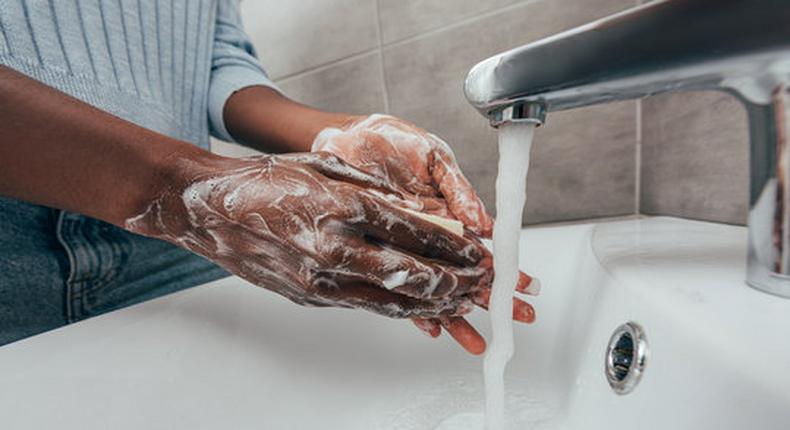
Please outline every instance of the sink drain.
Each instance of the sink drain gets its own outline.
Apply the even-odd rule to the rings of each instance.
[[[615,392],[622,395],[631,392],[637,385],[645,368],[648,352],[648,345],[643,329],[637,324],[633,322],[628,322],[617,327],[611,337],[606,352],[605,371],[608,383]]]

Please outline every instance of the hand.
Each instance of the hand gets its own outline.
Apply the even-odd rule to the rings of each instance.
[[[236,159],[216,157],[200,162],[184,162],[185,180],[171,186],[155,199],[144,213],[126,221],[125,227],[132,231],[169,241],[211,259],[222,267],[254,284],[273,290],[297,303],[305,305],[360,308],[395,318],[453,316],[469,311],[473,297],[490,286],[492,275],[492,258],[480,241],[448,233],[444,229],[401,210],[389,201],[398,198],[397,192],[386,180],[363,172],[326,153],[297,154]]]
[[[413,323],[421,330],[433,338],[440,336],[442,327],[464,348],[469,352],[476,355],[484,352],[486,347],[485,338],[462,316],[451,316],[443,315],[437,318],[429,318],[411,317]],[[530,304],[514,297],[513,302],[513,319],[523,323],[533,323],[535,319],[535,310]],[[540,284],[538,280],[520,272],[516,292],[536,296],[540,290]],[[490,286],[474,294],[472,299],[473,303],[487,310],[491,292]]]
[[[454,154],[448,145],[438,137],[412,124],[391,116],[375,114],[365,118],[355,118],[342,128],[328,128],[319,133],[313,144],[312,150],[330,152],[362,170],[371,174],[386,178],[413,196],[412,203],[417,205],[414,209],[462,221],[467,228],[478,235],[490,238],[494,222],[486,212],[482,202],[457,165]]]
[[[328,128],[319,133],[313,144],[313,150],[330,152],[366,172],[385,178],[402,189],[407,198],[396,203],[418,210],[462,221],[466,228],[481,236],[490,237],[493,229],[493,220],[486,212],[482,202],[457,166],[454,155],[448,145],[438,137],[407,122],[387,115],[372,115],[368,117],[351,119],[342,128]],[[437,319],[411,318],[416,326],[432,337],[439,337],[442,326],[469,352],[480,355],[485,349],[485,339],[462,317],[445,315]],[[530,324],[536,318],[532,305],[514,297],[513,319]],[[516,290],[523,293],[535,295],[540,291],[540,282],[521,272]],[[473,303],[487,309],[491,289],[484,289],[473,295]]]

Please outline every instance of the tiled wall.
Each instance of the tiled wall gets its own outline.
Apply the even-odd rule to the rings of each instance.
[[[659,95],[642,101],[641,177],[641,212],[649,214],[663,214],[737,224],[745,224],[748,207],[748,129],[745,109],[732,96],[714,92],[699,92]]]
[[[271,0],[247,0],[241,3],[245,24],[270,75],[289,97],[320,108],[357,113],[387,112],[412,121],[442,136],[456,151],[461,167],[493,210],[497,152],[495,131],[465,101],[461,87],[469,67],[495,53],[634,6],[639,0],[302,0],[296,3]],[[537,223],[648,212],[741,223],[745,215],[745,133],[743,113],[734,102],[718,95],[666,95],[640,102],[632,101],[551,114],[546,125],[538,129],[529,180],[525,222]],[[235,156],[248,152],[232,145],[216,144],[217,151]]]

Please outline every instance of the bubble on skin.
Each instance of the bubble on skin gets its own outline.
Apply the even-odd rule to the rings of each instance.
[[[391,290],[400,286],[404,285],[409,276],[409,270],[401,270],[391,274],[386,278],[382,281],[385,288]]]
[[[342,152],[342,145],[334,143],[339,139],[341,139],[347,134],[355,134],[361,132],[373,132],[383,137],[385,142],[388,142],[396,152],[399,152],[401,142],[409,142],[410,149],[414,149],[415,145],[419,145],[421,148],[420,156],[425,158],[432,149],[432,144],[427,136],[420,135],[408,130],[404,130],[391,123],[398,120],[392,116],[381,114],[372,114],[364,119],[353,124],[345,130],[334,128],[326,128],[319,133],[313,143],[312,150],[317,151]]]
[[[236,200],[238,199],[239,193],[243,188],[241,187],[237,187],[230,191],[223,199],[223,204],[225,208],[228,212],[232,212],[235,206]]]
[[[311,150],[313,151],[317,151],[328,150],[322,145],[331,145],[333,142],[335,137],[342,135],[343,131],[338,128],[328,127],[319,132],[319,133],[314,140]]]
[[[388,313],[390,317],[397,317],[402,315],[405,313],[405,309],[401,306],[398,305],[394,303],[388,303],[383,305],[384,311]],[[408,313],[407,315],[404,316],[408,316]]]
[[[140,224],[143,224],[143,221],[150,215],[151,209],[149,209],[144,212],[138,215],[125,220],[124,227],[129,230],[138,230]]]
[[[385,271],[395,270],[403,265],[405,261],[408,266],[417,269],[409,272],[407,278],[403,280],[399,286],[410,285],[421,285],[422,287],[416,298],[435,298],[434,295],[437,289],[446,276],[449,280],[449,285],[448,292],[454,291],[459,284],[458,279],[458,275],[471,277],[482,276],[486,270],[478,267],[470,268],[455,268],[453,273],[449,271],[445,272],[436,270],[432,267],[406,254],[401,254],[395,249],[386,245],[382,245],[383,250],[383,254],[379,262]],[[411,296],[407,291],[399,291],[400,292]],[[393,256],[400,255],[396,258]]]
[[[194,226],[200,226],[212,238],[218,254],[233,255],[234,251],[222,240],[223,236],[220,232],[207,228],[206,220],[213,220],[208,225],[209,227],[221,219],[228,220],[223,215],[213,210],[208,203],[213,198],[212,193],[219,188],[220,183],[212,179],[207,181],[197,181],[189,185],[183,193],[183,201],[190,223]],[[174,236],[164,231],[158,235],[175,242],[186,244],[189,249],[211,258],[210,252],[206,252],[209,247],[193,234],[186,232],[180,236]],[[143,213],[127,220],[126,225],[133,230],[143,229],[140,225],[145,219],[150,217],[153,212],[157,213],[158,219],[162,212],[155,209],[159,204],[153,204]],[[238,180],[246,175],[247,170],[239,170],[236,174],[230,173],[222,179],[222,184],[238,184]],[[257,272],[260,277],[266,272],[267,277],[275,273],[270,270],[264,270],[261,266]],[[156,226],[166,230],[165,224],[157,221]],[[226,188],[241,190],[243,186],[231,186]],[[262,221],[261,225],[266,225],[262,217],[257,217]],[[303,190],[297,190],[297,194],[304,194]],[[259,251],[263,250],[262,246]]]
[[[408,160],[410,154],[420,160],[430,159],[430,153],[434,152],[436,160],[444,165],[445,177],[440,181],[436,178],[432,178],[449,204],[454,216],[469,225],[475,230],[479,229],[490,230],[491,220],[486,213],[481,201],[476,197],[468,182],[456,167],[455,157],[449,145],[435,134],[423,131],[389,115],[373,114],[348,126],[343,130],[335,128],[321,135],[314,141],[313,150],[329,151],[341,156],[349,155],[351,159],[360,158],[355,160],[358,167],[372,166],[374,171],[380,163],[368,162],[366,156],[356,157],[350,154],[359,153],[352,144],[365,138],[361,133],[374,133],[382,137],[399,156],[395,157]],[[406,187],[424,187],[426,183],[432,181],[428,178],[418,179],[416,175],[402,185]],[[432,168],[427,168],[432,174]]]
[[[423,278],[427,285],[424,289],[421,295],[422,298],[427,298],[432,296],[441,282],[442,276],[441,274],[433,273],[430,276],[427,272],[423,272],[415,276],[415,278],[419,277]]]
[[[292,239],[298,247],[307,252],[316,252],[317,248],[317,237],[316,233],[312,228],[308,228],[301,218],[295,215],[291,218],[299,227],[298,231],[292,234]]]
[[[326,242],[335,235],[321,235],[324,224],[320,220],[327,215],[326,205],[341,205],[352,214],[342,225],[346,226],[365,223],[367,217],[360,201],[356,199],[348,201],[342,199],[310,169],[270,157],[239,168],[223,171],[221,176],[202,178],[192,182],[179,192],[171,190],[153,201],[143,213],[129,218],[125,223],[129,230],[170,241],[213,260],[226,269],[256,284],[267,287],[277,286],[276,291],[293,301],[305,305],[329,305],[364,308],[389,316],[401,317],[408,316],[413,312],[394,304],[386,304],[364,303],[306,296],[313,270],[321,270],[324,264],[316,260],[323,246],[337,246]],[[284,241],[281,233],[275,234],[261,214],[247,209],[250,205],[242,199],[290,196],[295,200],[315,194],[313,186],[324,190],[319,194],[328,200],[316,202],[311,200],[300,202],[311,222],[296,217]],[[391,273],[388,288],[415,282],[419,278],[426,278],[418,296],[429,297],[441,281],[442,275],[425,266],[415,272]],[[416,232],[416,226],[384,209],[386,223],[391,230],[395,222]],[[180,201],[191,229],[187,229],[165,207],[173,208],[176,201]],[[293,174],[273,183],[269,179],[277,166],[286,166]],[[276,205],[270,203],[268,210],[278,210],[285,214],[293,214],[289,201],[281,198]],[[454,308],[449,301],[437,301],[435,312]],[[392,270],[404,272],[401,265],[386,263],[381,274]],[[239,244],[239,230],[233,226],[240,226],[252,239]],[[376,201],[376,193],[369,193],[376,204],[388,206],[384,199]],[[352,248],[346,254],[348,258],[357,257]],[[349,262],[347,273],[353,275],[352,266]],[[458,285],[454,275],[452,285]],[[333,163],[324,159],[320,162]]]
[[[471,260],[474,256],[478,254],[478,250],[475,246],[471,245],[466,245],[462,250],[463,256],[468,259]]]

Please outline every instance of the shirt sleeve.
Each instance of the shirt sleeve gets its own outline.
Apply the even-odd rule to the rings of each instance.
[[[268,86],[276,89],[275,85],[268,77],[258,60],[253,46],[243,28],[239,11],[239,0],[222,0],[218,1],[212,52],[211,72],[208,93],[208,110],[210,131],[213,136],[226,141],[234,141],[224,125],[223,112],[225,104],[232,94],[244,88],[252,86]]]

